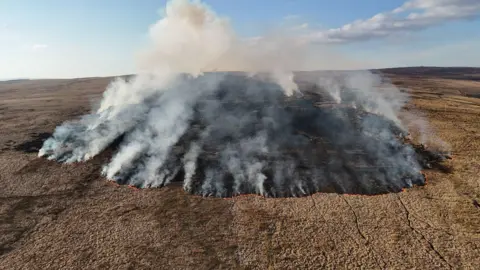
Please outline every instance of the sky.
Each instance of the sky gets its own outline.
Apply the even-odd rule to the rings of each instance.
[[[306,29],[306,38],[313,43],[326,44],[346,57],[365,64],[365,68],[374,68],[408,66],[480,66],[480,0],[474,0],[262,0],[230,0],[204,0],[216,13],[229,18],[233,27],[239,35],[246,38],[260,36],[265,30],[284,25]],[[55,0],[1,0],[0,5],[0,79],[25,78],[68,78],[130,74],[135,72],[135,53],[148,43],[148,28],[159,19],[166,0],[79,0],[75,1]]]

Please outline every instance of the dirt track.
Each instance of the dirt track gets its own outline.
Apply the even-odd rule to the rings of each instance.
[[[319,194],[303,198],[267,199],[256,196],[243,196],[232,199],[208,199],[187,195],[180,187],[174,186],[160,189],[134,190],[109,184],[99,176],[100,165],[109,156],[107,152],[84,164],[62,165],[36,157],[36,151],[57,125],[87,111],[91,99],[99,97],[110,79],[50,80],[0,83],[0,262],[0,269],[84,269],[101,268],[124,269],[298,269],[302,268],[321,269],[363,268],[368,269],[476,269],[480,263],[480,105],[480,99],[465,97],[463,93],[480,93],[480,82],[472,80],[439,79],[432,76],[411,78],[404,74],[391,76],[395,83],[412,89],[413,99],[411,103],[425,113],[440,136],[452,145],[454,173],[427,172],[428,186],[413,188],[402,193],[374,196]]]

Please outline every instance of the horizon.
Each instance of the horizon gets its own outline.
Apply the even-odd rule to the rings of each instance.
[[[352,68],[347,65],[339,70],[377,69],[415,67],[480,67],[480,56],[476,49],[480,46],[480,34],[475,31],[479,26],[480,4],[469,0],[451,0],[434,3],[428,0],[415,0],[411,1],[393,0],[388,2],[377,0],[365,0],[360,7],[355,0],[342,0],[327,4],[327,1],[295,1],[287,0],[277,1],[269,0],[256,4],[250,0],[237,3],[226,3],[219,0],[202,0],[219,16],[229,18],[233,28],[244,39],[258,37],[272,29],[286,28],[300,32],[312,43],[325,45],[362,68]],[[85,0],[80,3],[67,3],[57,0],[48,0],[41,3],[31,0],[14,1],[7,0],[0,3],[0,68],[0,81],[15,80],[19,78],[38,79],[55,79],[123,76],[138,73],[135,63],[135,55],[149,43],[147,36],[148,28],[161,18],[161,10],[167,2],[150,0],[137,3],[126,1],[102,1]],[[329,70],[320,68],[316,70]]]
[[[337,70],[333,69],[315,70],[299,70],[293,71],[293,73],[306,72],[340,72],[363,71],[380,71],[400,69],[431,69],[429,68],[438,69],[478,69],[480,72],[480,67],[470,66],[400,66],[396,67],[371,68],[361,69],[345,69]],[[133,73],[131,74],[121,74],[113,75],[97,76],[75,77],[50,77],[38,78],[32,77],[4,78],[0,78],[0,82],[26,81],[33,80],[63,80],[86,79],[114,78],[130,76],[135,76],[139,73]],[[244,72],[242,71],[218,71],[219,72]],[[217,71],[206,71],[208,72],[203,73],[213,73]]]

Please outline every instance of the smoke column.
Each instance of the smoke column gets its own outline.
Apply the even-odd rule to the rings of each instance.
[[[408,133],[397,115],[408,98],[380,77],[369,72],[334,72],[294,74],[293,70],[306,70],[314,64],[322,61],[322,53],[303,39],[291,34],[268,36],[252,40],[237,38],[227,19],[219,16],[199,1],[174,0],[167,3],[162,18],[150,28],[151,46],[139,53],[139,74],[129,80],[117,79],[108,86],[97,110],[74,121],[70,121],[59,126],[39,151],[39,156],[65,163],[86,161],[100,153],[117,139],[122,138],[119,149],[102,169],[102,175],[111,180],[140,187],[159,187],[181,179],[185,191],[205,196],[228,196],[245,193],[255,193],[267,196],[292,196],[309,194],[316,191],[361,192],[368,193],[397,191],[424,182],[414,150],[400,139]],[[302,91],[300,85],[307,85],[310,90]],[[333,106],[321,106],[317,103],[328,103]]]

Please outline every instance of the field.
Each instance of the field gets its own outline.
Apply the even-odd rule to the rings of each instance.
[[[480,262],[480,69],[460,68],[403,68],[382,70],[396,85],[409,91],[412,98],[407,108],[416,108],[427,118],[438,136],[450,144],[453,156],[451,173],[427,171],[428,184],[399,193],[373,196],[327,194],[321,193],[301,198],[268,199],[258,196],[242,196],[231,199],[205,198],[188,195],[178,186],[141,190],[110,184],[99,174],[101,164],[111,155],[108,151],[86,163],[65,165],[37,157],[37,150],[58,124],[89,112],[92,101],[98,100],[111,78],[91,78],[64,80],[25,80],[0,82],[0,269],[220,269],[340,269],[344,268],[385,269],[477,269]]]

